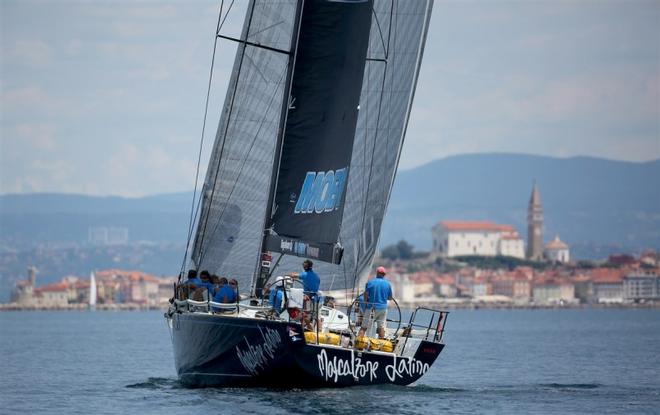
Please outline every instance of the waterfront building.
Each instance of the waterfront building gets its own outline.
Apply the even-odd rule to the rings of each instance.
[[[157,277],[145,273],[136,272],[129,274],[129,287],[130,292],[128,296],[127,302],[139,304],[145,304],[151,306],[156,306],[159,302],[159,281]]]
[[[70,285],[69,294],[70,303],[71,302],[82,304],[89,304],[90,296],[90,291],[91,285],[89,280],[79,279]]]
[[[470,256],[507,256],[519,258],[524,258],[524,242],[514,227],[509,225],[501,225],[486,221],[443,221],[432,227],[433,243],[433,252],[445,257]]]
[[[36,301],[37,304],[44,307],[66,307],[69,303],[69,287],[67,283],[63,282],[57,282],[59,283],[50,284],[39,287],[34,290]]]
[[[527,253],[527,258],[533,260],[543,260],[543,211],[541,203],[540,194],[537,184],[534,183],[533,188],[528,207],[527,224],[528,224]]]
[[[456,284],[456,280],[453,275],[448,274],[445,274],[434,277],[435,293],[441,297],[452,298],[456,297],[458,293],[458,288]]]
[[[558,234],[553,240],[545,245],[544,250],[544,254],[546,259],[552,262],[560,263],[564,264],[569,262],[570,256],[569,248],[567,244],[560,240]]]
[[[530,280],[526,278],[516,275],[513,285],[513,298],[520,301],[530,301],[532,297],[532,284]]]
[[[513,299],[513,292],[514,278],[512,273],[504,273],[506,274],[497,275],[491,279],[492,287],[492,295],[498,295],[505,296]]]
[[[575,297],[583,303],[587,303],[591,301],[594,297],[593,292],[593,287],[590,276],[583,274],[579,274],[572,277],[574,288]]]
[[[626,275],[623,279],[623,298],[627,301],[655,300],[660,298],[660,279],[656,273],[650,273],[636,272]]]
[[[591,302],[606,303],[621,303],[623,300],[623,271],[616,269],[602,268],[598,268],[591,271],[592,294],[593,296]]]
[[[408,275],[400,273],[396,271],[390,271],[387,276],[387,278],[391,283],[393,292],[397,299],[403,302],[413,302],[415,299],[415,288],[414,284],[410,283]],[[364,288],[364,283],[360,289],[363,290]]]
[[[473,297],[479,297],[488,296],[493,294],[492,284],[491,284],[486,276],[476,276],[473,281],[471,292]]]
[[[27,280],[20,280],[16,281],[15,286],[10,297],[12,302],[16,303],[20,305],[30,305],[34,303],[34,291],[36,284],[36,280],[37,268],[32,266],[27,268],[28,276]]]
[[[408,275],[408,279],[410,284],[414,286],[414,297],[430,296],[434,294],[434,278],[437,274],[432,271],[420,271]]]
[[[166,305],[169,303],[169,299],[173,297],[174,290],[173,287],[178,278],[174,277],[164,277],[159,279],[158,284],[158,301],[160,305]]]
[[[533,299],[536,304],[556,304],[575,303],[578,301],[575,296],[575,290],[574,286],[570,281],[566,281],[554,278],[541,278],[535,281],[533,289]]]

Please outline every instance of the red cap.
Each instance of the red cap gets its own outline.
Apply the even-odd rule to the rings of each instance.
[[[377,271],[378,274],[386,274],[386,270],[383,266],[379,266],[376,271]]]

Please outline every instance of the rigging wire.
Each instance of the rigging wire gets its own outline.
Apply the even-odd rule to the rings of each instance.
[[[214,65],[218,39],[217,35],[225,21],[222,17],[223,8],[224,4],[224,0],[222,0],[219,11],[218,20],[216,25],[216,29],[214,37],[214,43],[209,75],[205,105],[197,163],[196,167],[195,182],[190,214],[188,232],[185,251],[179,276],[179,281],[185,269],[193,227],[202,198],[201,197],[203,193],[200,190],[200,199],[197,204],[197,209],[195,202],[197,195],[197,191],[202,152],[203,150],[204,138],[210,97],[210,93],[212,82]],[[228,10],[225,19],[230,11]]]

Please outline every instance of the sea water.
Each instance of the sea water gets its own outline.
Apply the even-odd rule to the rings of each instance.
[[[195,414],[240,413],[284,414],[288,413],[359,414],[477,413],[602,414],[660,413],[660,310],[595,310],[481,310],[452,312],[447,322],[445,340],[447,345],[439,359],[419,382],[410,386],[382,386],[305,390],[235,389],[187,389],[178,384],[174,368],[171,342],[162,312],[0,312],[0,413],[56,413],[77,414],[100,413],[180,413]]]

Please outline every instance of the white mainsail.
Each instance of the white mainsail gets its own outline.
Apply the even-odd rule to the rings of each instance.
[[[90,275],[90,288],[89,301],[89,305],[90,307],[94,307],[96,306],[97,298],[97,288],[94,271],[93,273],[93,270]]]

